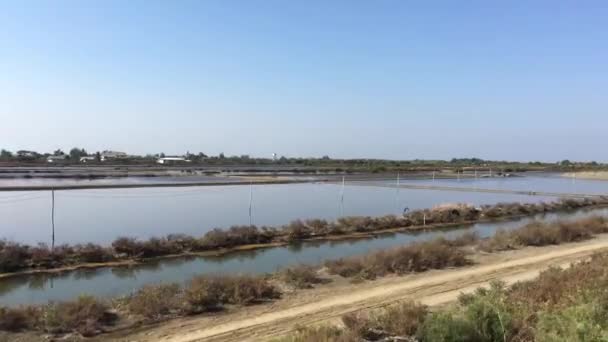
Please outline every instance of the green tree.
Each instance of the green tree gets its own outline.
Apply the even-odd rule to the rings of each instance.
[[[0,152],[0,159],[7,160],[5,159],[10,159],[14,156],[13,155],[10,151],[3,149]]]
[[[87,153],[85,149],[80,149],[75,147],[71,149],[69,154],[71,159],[77,160],[81,158],[82,157],[87,156]]]

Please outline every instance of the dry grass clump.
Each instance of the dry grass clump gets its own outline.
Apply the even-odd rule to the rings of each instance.
[[[352,342],[359,341],[359,338],[354,334],[349,331],[330,326],[325,325],[317,327],[304,327],[298,328],[294,334],[274,340],[274,342]]]
[[[252,244],[270,243],[277,234],[276,229],[265,227],[259,228],[253,225],[250,226],[233,226],[226,230],[216,228],[206,233],[200,241],[200,249],[207,250],[221,248],[227,248],[241,245]]]
[[[191,313],[195,313],[218,309],[227,304],[247,305],[277,298],[281,295],[276,288],[265,278],[260,276],[238,275],[240,276],[218,275],[216,276],[202,276],[194,278],[186,289],[184,295],[187,306],[187,311]]]
[[[31,255],[28,250],[27,246],[12,242],[8,242],[0,239],[0,272],[13,272],[27,267]]]
[[[481,250],[489,252],[516,249],[525,246],[538,246],[555,245],[564,243],[581,241],[589,239],[595,234],[605,233],[608,232],[608,221],[604,218],[595,215],[594,217],[573,221],[541,222],[532,222],[520,228],[510,231],[498,230],[493,237],[480,242],[479,247]]]
[[[384,251],[379,251],[358,257],[344,258],[333,261],[327,261],[325,264],[330,274],[337,274],[344,277],[351,277],[356,276],[366,279],[372,279],[389,274],[404,274],[451,267],[457,267],[466,265],[470,263],[466,256],[465,252],[458,248],[452,248],[449,241],[444,239],[438,239],[433,241],[417,243]]]
[[[99,333],[103,327],[112,323],[116,317],[108,312],[108,306],[101,302],[90,296],[81,296],[74,301],[56,303],[52,303],[43,308],[39,312],[40,317],[36,318],[38,328],[44,331],[52,333],[62,333],[77,332],[85,336],[92,336]]]
[[[313,285],[321,283],[323,280],[319,276],[317,272],[317,268],[313,266],[307,265],[298,265],[289,267],[279,272],[279,278],[287,284],[295,287],[300,289],[311,288]]]
[[[149,319],[157,320],[173,313],[179,312],[182,306],[181,289],[178,284],[161,284],[157,285],[148,285],[141,288],[128,299],[128,310],[133,313],[144,316]]]
[[[0,330],[5,331],[16,332],[24,330],[30,327],[30,320],[24,311],[24,310],[8,308],[0,308]]]
[[[365,340],[371,340],[373,341],[398,336],[403,338],[416,336],[417,332],[424,321],[428,313],[428,307],[412,301],[408,301],[393,305],[381,310],[369,313],[364,313],[360,312],[348,314],[342,316],[342,321],[345,327],[356,335]]]

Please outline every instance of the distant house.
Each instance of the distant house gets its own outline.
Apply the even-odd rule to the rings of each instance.
[[[48,163],[52,163],[61,162],[66,160],[68,156],[66,155],[56,155],[58,156],[53,155],[47,157],[47,161]]]
[[[127,154],[123,152],[111,151],[103,151],[101,154],[101,161],[105,161],[115,159],[123,159],[128,157],[128,155]]]
[[[91,162],[96,160],[96,157],[94,156],[85,156],[80,158],[80,162],[83,163]]]
[[[158,158],[157,161],[158,164],[168,164],[187,163],[192,161],[183,157],[161,157],[163,158]]]
[[[21,150],[16,153],[18,158],[36,158],[38,155],[38,153],[33,151]]]

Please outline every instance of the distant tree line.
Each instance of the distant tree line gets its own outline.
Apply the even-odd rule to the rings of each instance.
[[[256,158],[246,154],[229,156],[221,152],[216,156],[208,155],[202,152],[196,153],[188,152],[181,156],[196,164],[219,165],[249,165],[254,166],[275,165],[299,168],[340,171],[357,171],[380,172],[435,170],[447,169],[463,171],[469,168],[490,168],[507,172],[537,170],[558,170],[607,169],[608,165],[599,163],[595,161],[587,162],[574,162],[566,159],[555,163],[549,163],[537,161],[527,162],[495,161],[472,157],[468,158],[454,158],[450,160],[424,160],[420,159],[408,160],[395,160],[360,158],[354,159],[334,159],[327,155],[317,158],[298,158],[282,156],[273,158]],[[50,156],[64,156],[67,163],[78,163],[82,157],[94,157],[90,161],[101,161],[102,152],[89,153],[85,148],[73,147],[67,154],[59,148],[51,153],[41,153],[34,151],[21,150],[14,152],[4,149],[0,149],[0,161],[5,162],[11,161],[18,162],[46,162],[46,158]],[[159,158],[167,157],[164,152],[142,156],[130,156],[114,162],[125,164],[142,164],[153,163]]]

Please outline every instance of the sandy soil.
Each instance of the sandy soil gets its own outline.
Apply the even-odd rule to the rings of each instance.
[[[472,256],[476,265],[464,268],[434,271],[400,277],[389,277],[359,284],[351,284],[347,281],[339,278],[330,284],[319,286],[314,289],[294,292],[273,303],[248,307],[219,314],[180,319],[154,326],[143,327],[136,331],[115,333],[111,335],[101,336],[99,340],[142,342],[154,341],[177,342],[204,341],[262,341],[289,333],[297,327],[329,322],[338,322],[341,315],[358,310],[382,307],[400,300],[413,299],[432,306],[441,305],[455,300],[460,293],[469,292],[496,279],[500,279],[510,283],[534,278],[541,271],[552,265],[567,266],[571,263],[587,258],[597,251],[608,250],[608,234],[592,240],[580,243],[538,248],[526,248],[522,250],[493,254],[484,254]]]

